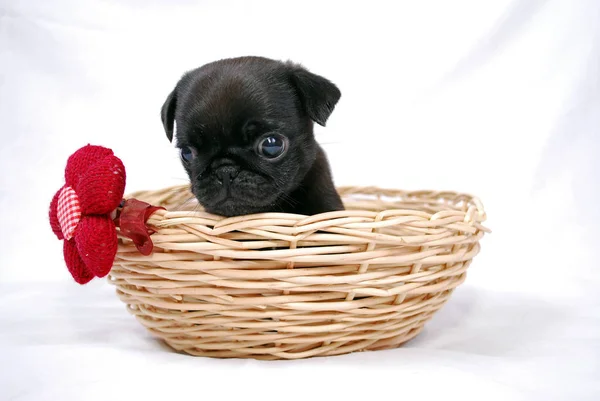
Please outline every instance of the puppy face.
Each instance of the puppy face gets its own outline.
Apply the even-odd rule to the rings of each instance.
[[[160,114],[168,137],[172,141],[174,121],[177,129],[176,139],[183,165],[190,179],[192,192],[207,211],[219,215],[230,216],[278,210],[276,206],[286,202],[292,192],[297,189],[315,162],[319,148],[313,136],[313,122],[324,125],[342,94],[333,83],[297,65],[256,57],[244,57],[217,61],[186,73],[164,103]]]

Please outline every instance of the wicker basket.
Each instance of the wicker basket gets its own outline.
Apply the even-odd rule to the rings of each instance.
[[[339,188],[348,210],[309,217],[285,214],[264,214],[227,219],[201,212],[196,204],[185,204],[191,197],[187,187],[179,186],[158,191],[133,193],[129,196],[166,208],[155,213],[147,223],[158,231],[152,235],[155,250],[150,256],[142,256],[128,238],[120,236],[120,246],[109,279],[116,287],[119,298],[146,328],[176,350],[193,355],[223,358],[294,359],[397,347],[416,336],[427,322],[446,302],[455,288],[463,282],[472,258],[480,251],[479,241],[488,230],[482,224],[486,217],[481,202],[474,197],[450,192],[406,192],[373,188]]]

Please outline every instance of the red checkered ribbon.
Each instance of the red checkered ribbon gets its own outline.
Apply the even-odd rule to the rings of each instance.
[[[81,208],[78,196],[74,190],[70,187],[66,186],[61,191],[58,198],[57,207],[57,215],[61,230],[65,239],[70,240],[73,236],[76,228],[81,218]]]

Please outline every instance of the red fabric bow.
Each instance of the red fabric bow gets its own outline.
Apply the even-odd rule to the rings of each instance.
[[[65,171],[65,184],[54,196],[51,202],[49,216],[52,230],[59,240],[64,240],[63,249],[65,261],[70,272],[77,283],[84,284],[96,277],[104,277],[110,272],[116,254],[118,241],[112,214],[119,206],[122,200],[125,188],[126,174],[122,161],[113,154],[112,150],[100,146],[86,145],[69,157]]]

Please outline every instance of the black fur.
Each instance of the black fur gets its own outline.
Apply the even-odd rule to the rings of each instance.
[[[297,64],[258,57],[241,57],[213,62],[188,72],[179,81],[162,106],[161,117],[168,139],[172,141],[175,121],[177,147],[192,147],[198,155],[190,162],[182,161],[191,181],[191,190],[200,203],[208,212],[224,216],[233,216],[265,212],[282,212],[308,215],[343,209],[342,201],[335,189],[326,155],[315,139],[313,133],[313,121],[324,127],[341,96],[339,89],[330,81],[309,71]],[[264,135],[274,133],[287,138],[289,150],[278,160],[267,160],[256,153],[256,140]]]

